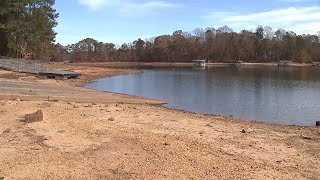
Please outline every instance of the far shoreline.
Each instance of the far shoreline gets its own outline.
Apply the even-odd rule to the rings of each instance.
[[[119,67],[124,68],[124,67],[128,68],[137,66],[164,67],[190,67],[194,66],[194,63],[190,62],[138,62],[118,61],[110,61],[106,62],[79,62],[69,63],[71,64],[83,66],[100,67]],[[248,62],[244,62],[240,64],[245,67],[266,66],[272,67],[279,66],[277,62],[260,63]],[[210,63],[206,63],[207,67],[227,67],[235,65],[237,63],[216,62],[213,63],[209,62]],[[285,67],[314,67],[315,64],[311,63],[290,63]]]

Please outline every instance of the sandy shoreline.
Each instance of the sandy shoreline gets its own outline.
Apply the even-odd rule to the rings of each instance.
[[[53,69],[65,69],[74,70],[83,74],[81,79],[62,81],[38,79],[32,75],[22,74],[0,70],[0,177],[7,179],[158,179],[318,179],[320,175],[320,129],[315,127],[305,127],[278,125],[236,120],[222,116],[205,115],[171,109],[160,106],[161,101],[110,93],[101,92],[82,88],[83,84],[100,77],[139,72],[134,70],[102,68],[109,65],[96,64],[92,67],[84,67],[88,64],[65,64],[58,63],[48,66]],[[34,112],[40,109],[44,111],[44,118],[42,122],[27,124],[21,121],[25,114]]]

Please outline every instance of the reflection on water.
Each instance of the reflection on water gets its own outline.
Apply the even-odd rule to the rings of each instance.
[[[320,68],[289,68],[267,67],[252,68],[230,67],[215,67],[206,69],[184,68],[144,68],[144,73],[118,76],[100,79],[93,83],[87,85],[87,87],[95,89],[128,94],[160,99],[168,102],[167,107],[182,109],[202,113],[228,115],[232,115],[237,118],[261,121],[284,124],[292,124],[314,126],[316,120],[320,120]]]

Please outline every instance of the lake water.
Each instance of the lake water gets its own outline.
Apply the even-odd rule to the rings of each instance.
[[[186,110],[194,112],[219,115],[231,115],[236,118],[283,124],[314,126],[316,121],[320,119],[320,67],[314,67],[296,68],[288,67],[284,68],[272,67],[239,68],[233,67],[213,67],[205,69],[185,68],[141,68],[145,73],[125,75],[103,78],[86,85],[86,87],[100,90],[127,94],[159,99],[167,102],[167,107]]]

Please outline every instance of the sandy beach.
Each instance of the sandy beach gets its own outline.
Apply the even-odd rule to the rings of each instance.
[[[0,70],[0,178],[9,179],[282,179],[308,179],[317,180],[320,176],[320,128],[278,125],[258,122],[242,121],[222,116],[206,115],[170,109],[161,106],[164,102],[157,100],[86,89],[82,86],[92,80],[99,77],[141,72],[134,70],[108,68],[108,64],[70,64],[57,63],[47,66],[52,69],[58,69],[71,70],[82,73],[81,78],[63,81],[51,79],[40,79],[34,75]],[[43,122],[27,123],[23,122],[25,114],[33,113],[39,110],[43,110]]]

